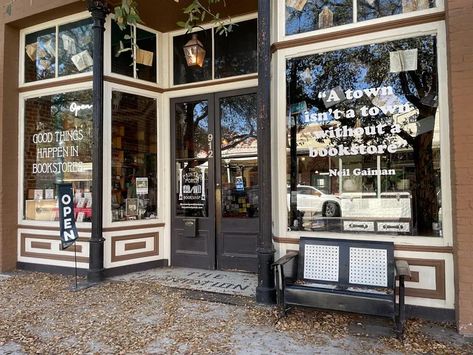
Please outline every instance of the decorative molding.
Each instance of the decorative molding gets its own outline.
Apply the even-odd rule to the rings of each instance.
[[[50,226],[44,226],[26,225],[18,224],[17,227],[19,229],[28,229],[32,231],[54,231],[59,233],[60,229],[59,226],[55,227],[55,226],[48,227]],[[91,228],[77,228],[78,232],[90,233],[91,232]]]
[[[137,242],[125,244],[125,251],[129,251],[141,249],[145,249],[146,247],[146,242],[144,241],[142,242]]]
[[[36,249],[38,249],[51,250],[52,244],[47,242],[42,242],[32,241],[31,244],[31,248]]]
[[[185,84],[177,86],[172,87],[168,89],[162,89],[164,93],[165,92],[177,91],[182,90],[199,88],[204,87],[214,86],[218,85],[244,81],[258,79],[258,74],[254,74],[252,75],[248,75],[242,78],[243,77],[238,76],[232,77],[228,79],[221,79],[217,81],[213,80],[204,82],[199,84],[187,85]]]
[[[32,239],[32,238],[45,240],[50,242],[41,242],[35,241],[36,245],[40,245],[39,249],[48,250],[52,250],[53,243],[60,243],[59,237],[31,234],[20,233],[20,256],[41,259],[54,260],[61,261],[74,262],[74,255],[65,255],[70,253],[75,250],[62,251],[66,254],[61,255],[46,253],[39,253],[28,251],[26,251],[26,239]],[[89,263],[89,257],[77,256],[77,262]],[[79,238],[78,241],[81,242],[89,242],[89,238]],[[81,245],[81,249],[76,251],[80,252],[83,250]],[[49,244],[49,248],[45,249],[47,244]]]
[[[394,250],[397,251],[422,252],[429,253],[433,253],[454,254],[454,248],[450,246],[435,246],[413,245],[406,245],[394,244]],[[298,245],[299,243],[299,238],[279,237],[273,237],[273,241],[276,243],[285,244],[291,244]]]
[[[409,263],[410,266],[422,266],[431,267],[435,268],[435,281],[436,289],[432,290],[410,287],[406,287],[406,296],[424,298],[446,300],[445,264],[445,260],[431,260],[421,259],[399,258],[405,260]],[[413,272],[412,274],[411,280],[406,280],[406,281],[419,283],[422,279],[422,274],[419,272]]]
[[[151,82],[148,84],[140,82],[137,82],[130,77],[130,81],[124,78],[119,78],[111,75],[107,75],[105,76],[104,77],[104,81],[116,84],[118,84],[139,89],[150,91],[158,93],[163,93],[165,90],[157,86],[156,87],[156,83]]]
[[[156,233],[122,236],[111,236],[111,261],[115,262],[139,259],[147,257],[158,256],[159,254],[159,234],[157,231]],[[130,253],[123,255],[117,255],[117,243],[121,241],[130,241],[130,243],[125,243],[125,251],[134,250],[145,249],[148,241],[138,241],[141,239],[146,239],[148,238],[153,238],[153,244],[154,242],[153,250],[149,251],[145,251],[137,253]],[[127,249],[127,245],[131,245],[131,249]],[[139,244],[140,248],[137,247]]]
[[[302,46],[320,42],[329,41],[367,34],[372,32],[381,31],[405,27],[408,26],[416,25],[445,20],[446,16],[444,11],[442,12],[438,12],[426,15],[423,15],[378,23],[350,29],[342,30],[336,32],[316,34],[311,36],[278,42],[272,44],[271,49],[272,53],[282,49]]]
[[[409,245],[395,245],[394,249],[400,251],[422,252],[441,253],[449,254],[453,254],[454,252],[454,248],[450,246],[431,246]]]
[[[92,82],[92,72],[90,75],[80,76],[81,77],[70,78],[62,80],[58,80],[50,81],[46,83],[42,83],[40,82],[36,84],[30,84],[26,86],[22,86],[18,88],[18,93],[22,93],[30,91],[40,90],[52,88],[56,88],[62,86],[91,82]]]
[[[103,228],[104,233],[105,232],[119,232],[131,230],[144,229],[150,229],[166,227],[164,223],[157,223],[155,224],[144,224],[138,225],[140,224],[134,225],[121,226],[115,227],[111,227]]]

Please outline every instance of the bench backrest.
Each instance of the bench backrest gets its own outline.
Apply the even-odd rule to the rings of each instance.
[[[358,286],[370,288],[394,288],[394,244],[390,242],[369,241],[361,240],[343,240],[335,239],[300,237],[300,244],[298,274],[298,279],[311,283],[336,284],[342,287],[354,287]]]

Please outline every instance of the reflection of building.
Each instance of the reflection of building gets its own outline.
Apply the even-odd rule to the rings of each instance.
[[[227,38],[219,37],[210,24],[196,34],[207,53],[201,67],[187,67],[183,49],[192,37],[175,25],[182,15],[181,6],[173,1],[157,1],[137,0],[146,25],[132,26],[140,53],[135,63],[124,36],[109,16],[106,22],[104,62],[105,67],[103,163],[103,194],[104,275],[126,272],[133,268],[179,265],[194,267],[257,270],[260,218],[270,218],[264,225],[278,256],[296,247],[300,236],[394,241],[396,257],[409,258],[415,275],[407,284],[410,313],[457,319],[460,332],[473,334],[471,265],[471,156],[470,151],[472,103],[467,94],[473,72],[471,47],[463,44],[473,35],[470,2],[404,6],[388,1],[379,5],[397,8],[391,17],[383,7],[378,14],[368,2],[358,2],[358,7],[340,6],[322,9],[316,1],[276,1],[272,22],[272,65],[271,82],[272,102],[264,104],[272,109],[269,141],[258,137],[256,34],[257,0],[228,2],[227,11],[239,24]],[[35,7],[26,0],[15,0],[0,22],[1,80],[1,154],[0,271],[21,268],[69,272],[74,262],[69,252],[59,250],[58,229],[54,184],[60,180],[74,183],[76,214],[79,229],[78,260],[83,273],[89,268],[93,184],[91,174],[91,97],[93,49],[92,22],[83,2],[35,0]],[[72,145],[68,157],[60,150],[38,154],[38,148],[58,148],[60,141],[33,143],[34,133],[69,132],[82,128],[85,137]],[[339,203],[339,211],[329,218],[323,207],[312,208],[321,195],[312,194],[304,208],[302,185],[329,196],[324,200]],[[65,164],[62,174],[33,174],[33,164]],[[352,136],[320,138],[321,132],[340,127],[363,130]],[[384,114],[383,108],[410,102],[414,110]],[[202,175],[184,188],[183,174],[192,167]],[[392,87],[393,97],[375,100],[373,92],[382,87]],[[272,158],[267,165],[259,159],[257,149],[271,147]],[[307,122],[290,123],[300,111],[310,112]],[[365,132],[365,128],[388,124],[382,134]],[[185,195],[195,198],[193,210],[181,205]],[[269,169],[272,177],[261,184],[258,177]],[[185,221],[196,230],[184,237]],[[258,207],[263,199],[273,206],[263,211]],[[272,194],[259,194],[266,186],[271,186]],[[83,170],[76,172],[74,163],[82,163]],[[336,118],[336,108],[348,116]],[[147,190],[135,182],[147,180]],[[403,131],[391,133],[393,123]],[[369,227],[357,231],[358,221]],[[69,97],[75,97],[72,112]],[[364,146],[354,152],[352,146]]]

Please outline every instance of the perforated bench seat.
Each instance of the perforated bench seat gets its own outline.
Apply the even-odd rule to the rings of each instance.
[[[399,306],[396,305],[396,293],[394,251],[393,243],[385,242],[301,237],[299,252],[290,252],[274,263],[278,296],[278,302],[285,314],[287,305],[295,305],[330,310],[345,311],[392,318],[395,322],[397,331],[402,335],[404,320],[404,277],[410,274],[407,263],[403,261],[398,262],[399,290]]]

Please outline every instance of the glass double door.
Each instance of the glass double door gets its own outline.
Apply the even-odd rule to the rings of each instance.
[[[182,98],[171,100],[172,164],[172,188],[173,193],[172,214],[172,238],[171,242],[172,256],[171,265],[178,266],[211,269],[233,269],[257,272],[256,243],[259,226],[257,135],[257,100],[256,89],[242,90]]]

